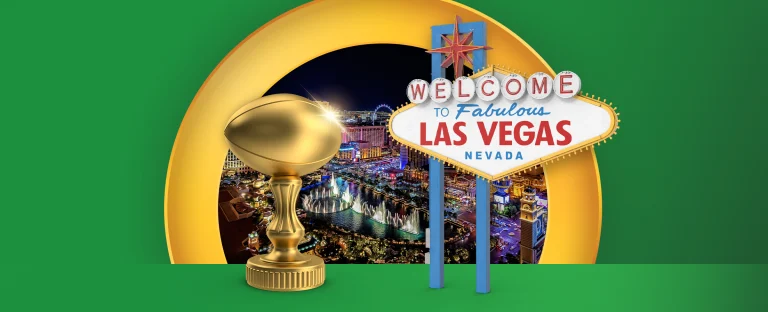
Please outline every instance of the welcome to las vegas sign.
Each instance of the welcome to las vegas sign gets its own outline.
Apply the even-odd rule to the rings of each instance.
[[[395,111],[389,121],[390,132],[394,139],[410,148],[429,155],[458,168],[491,180],[500,179],[590,148],[595,144],[605,140],[616,133],[619,121],[614,107],[602,100],[580,95],[581,81],[576,73],[564,71],[553,77],[543,73],[535,73],[527,77],[504,68],[493,66],[467,77],[460,77],[452,82],[441,77],[432,81],[414,80],[407,87],[407,96],[411,102]]]

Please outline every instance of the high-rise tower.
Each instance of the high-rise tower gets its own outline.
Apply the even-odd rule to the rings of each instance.
[[[520,200],[521,202],[520,226],[521,230],[520,251],[520,260],[522,264],[532,264],[538,262],[543,245],[545,234],[542,208],[536,203],[536,190],[530,187],[526,187]]]

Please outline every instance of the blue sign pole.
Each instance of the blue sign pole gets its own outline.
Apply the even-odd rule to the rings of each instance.
[[[435,158],[431,157],[429,159],[429,226],[430,230],[428,239],[430,240],[429,253],[430,288],[444,288],[444,191],[444,164]],[[432,54],[431,59],[431,75],[432,80],[445,76],[445,69],[440,66],[442,59],[442,55],[438,54]],[[443,46],[443,41],[439,33],[436,29],[444,26],[436,26],[432,28],[432,48],[438,48]]]
[[[476,181],[476,273],[476,293],[486,293],[490,292],[490,201],[490,181],[477,176]]]
[[[437,159],[429,157],[429,238],[429,248],[430,288],[443,288],[444,284],[444,195],[445,191],[444,184],[444,164]],[[486,181],[483,189],[478,181],[476,194],[484,194],[476,198],[477,226],[477,293],[489,293],[490,235],[490,215],[489,190],[488,181]],[[463,34],[473,31],[473,44],[479,46],[487,45],[487,38],[486,26],[484,22],[459,23],[459,32]],[[441,35],[453,35],[453,24],[432,26],[431,46],[433,50],[444,46]],[[445,69],[440,66],[443,60],[443,55],[435,53],[431,57],[431,65],[432,79],[445,77]],[[473,69],[477,70],[487,66],[486,50],[482,49],[471,52]],[[487,212],[489,216],[481,220],[481,211]],[[481,249],[481,241],[486,242],[486,249]],[[483,237],[481,231],[486,231]],[[486,286],[481,288],[481,283]],[[481,258],[481,253],[485,255]]]

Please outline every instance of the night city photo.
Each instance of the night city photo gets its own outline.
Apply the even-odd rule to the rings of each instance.
[[[428,204],[428,156],[411,150],[390,139],[387,123],[394,108],[406,102],[405,87],[414,78],[429,80],[430,74],[430,55],[422,49],[406,46],[381,44],[357,46],[335,51],[312,60],[297,68],[277,82],[265,95],[284,93],[301,95],[334,112],[345,129],[336,156],[325,166],[313,173],[302,177],[303,186],[296,205],[297,214],[307,233],[299,245],[300,251],[321,257],[328,263],[425,263],[426,237],[429,217]],[[270,177],[249,168],[230,151],[223,161],[218,208],[221,240],[228,263],[245,263],[252,255],[268,253],[272,247],[264,231],[272,218],[273,201],[268,182]],[[547,220],[547,193],[544,173],[539,169],[527,174],[493,182],[491,192],[491,263],[517,264],[529,262],[520,260],[521,235],[526,235],[523,247],[535,251],[532,263],[537,263],[544,244]],[[445,167],[445,264],[475,264],[475,176]],[[530,237],[532,223],[543,224],[537,237]],[[447,68],[447,78],[452,79],[453,68]]]

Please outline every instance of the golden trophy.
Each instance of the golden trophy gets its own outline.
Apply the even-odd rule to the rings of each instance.
[[[334,115],[319,104],[299,96],[287,94],[277,94],[263,97],[242,107],[230,119],[224,131],[232,152],[246,164],[255,170],[271,176],[270,185],[274,198],[275,211],[266,231],[274,249],[267,255],[257,255],[248,260],[246,266],[246,279],[249,285],[261,289],[275,291],[298,291],[311,289],[321,286],[325,279],[325,263],[321,258],[300,253],[297,246],[306,233],[297,216],[295,207],[302,184],[300,176],[313,172],[328,162],[337,152],[341,142],[341,126]]]

